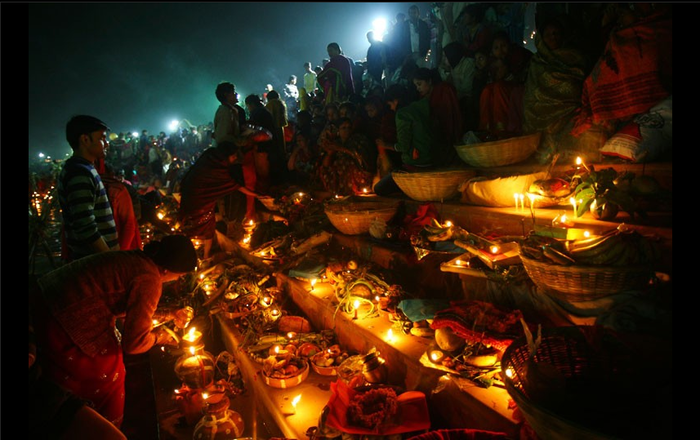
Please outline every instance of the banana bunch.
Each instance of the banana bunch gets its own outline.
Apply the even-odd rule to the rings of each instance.
[[[661,257],[659,246],[655,241],[635,231],[618,228],[603,235],[589,238],[569,241],[565,243],[567,254],[579,265],[598,265],[621,266],[653,263],[658,261]]]
[[[547,262],[553,264],[562,265],[566,266],[576,264],[576,261],[568,253],[563,242],[554,238],[532,234],[520,243],[520,252],[526,256],[533,259]]]

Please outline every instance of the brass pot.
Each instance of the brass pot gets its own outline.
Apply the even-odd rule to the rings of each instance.
[[[373,352],[366,355],[363,359],[363,368],[362,373],[366,381],[373,384],[386,382],[388,373],[384,358],[380,357],[378,352]]]

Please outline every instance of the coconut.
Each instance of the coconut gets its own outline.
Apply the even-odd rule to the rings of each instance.
[[[465,339],[454,333],[450,327],[443,327],[435,330],[435,339],[437,344],[442,350],[447,351],[455,351],[462,348],[466,343]]]

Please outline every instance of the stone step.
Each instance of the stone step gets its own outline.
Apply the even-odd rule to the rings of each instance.
[[[333,287],[327,283],[316,283],[312,291],[308,282],[276,273],[278,285],[308,317],[315,329],[335,329],[340,345],[349,350],[364,353],[375,347],[386,361],[388,372],[388,383],[409,390],[423,391],[428,401],[433,429],[476,429],[506,433],[511,439],[518,439],[521,424],[513,415],[513,409],[508,408],[510,397],[505,389],[497,386],[484,388],[464,379],[448,379],[443,371],[424,366],[419,360],[433,342],[435,338],[424,338],[393,331],[391,340],[387,334],[393,325],[384,312],[380,316],[356,319],[342,312],[337,313]]]

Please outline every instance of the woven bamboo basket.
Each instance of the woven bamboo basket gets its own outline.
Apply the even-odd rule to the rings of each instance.
[[[412,199],[418,201],[442,201],[451,199],[459,194],[459,187],[463,182],[473,178],[476,174],[476,170],[464,169],[457,169],[453,170],[443,170],[428,172],[423,171],[417,172],[396,171],[392,172],[392,177],[401,190]]]
[[[535,285],[546,290],[551,294],[566,301],[585,301],[598,299],[627,290],[640,289],[648,285],[652,278],[653,271],[650,265],[617,266],[591,266],[575,265],[567,266],[552,264],[529,258],[521,252],[520,257],[528,275]]]
[[[356,235],[367,234],[373,220],[378,219],[388,222],[392,219],[397,212],[398,208],[398,203],[373,202],[352,202],[346,203],[329,204],[325,208],[325,212],[332,225],[342,233],[348,235]]]
[[[529,345],[525,336],[514,340],[505,351],[501,359],[502,377],[507,391],[539,438],[543,440],[650,438],[664,438],[657,431],[670,430],[671,400],[665,394],[671,392],[671,348],[667,342],[647,335],[627,334],[597,326],[568,326],[542,329],[542,339],[531,362]],[[541,372],[548,369],[546,376]]]
[[[538,132],[537,133],[495,141],[464,145],[457,145],[455,148],[460,158],[469,165],[480,168],[504,166],[519,163],[530,157],[536,150],[539,145],[542,133]]]

